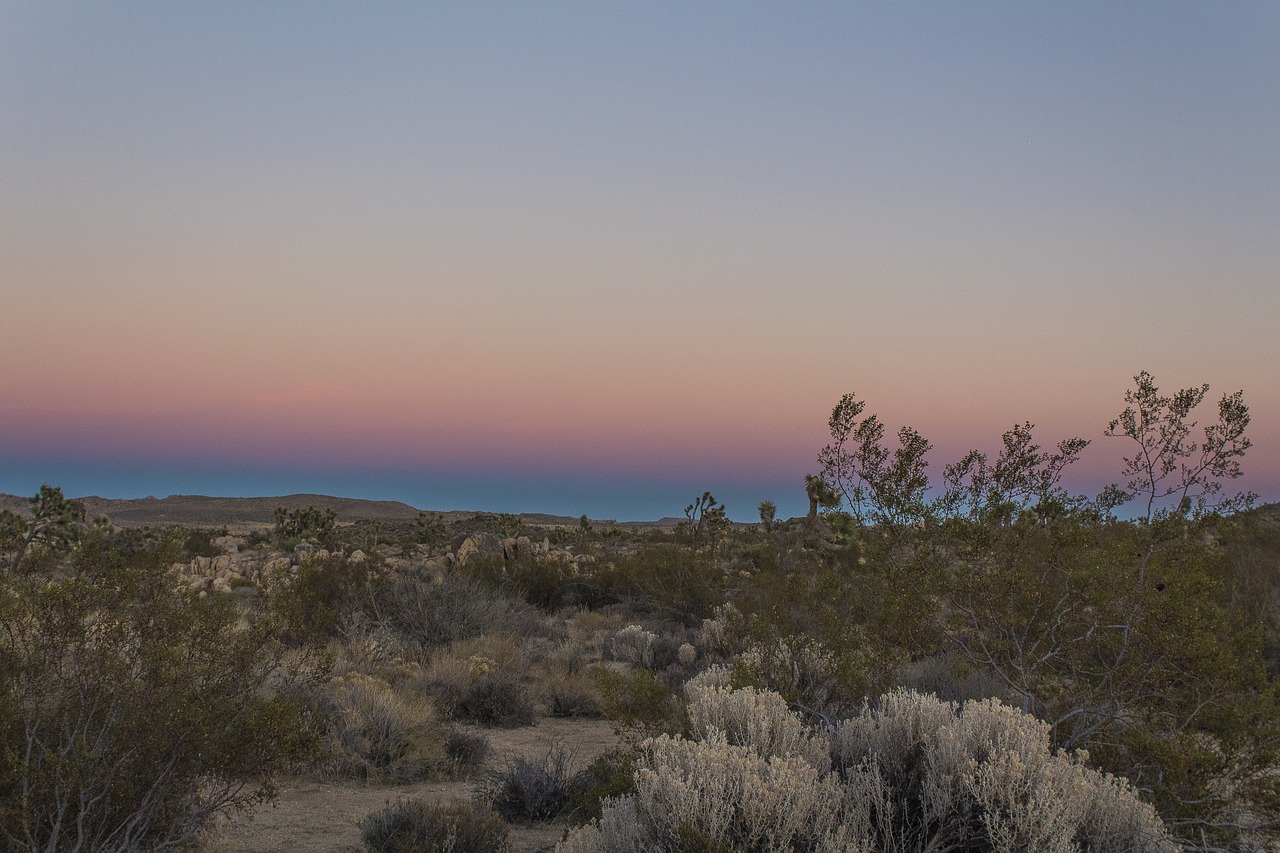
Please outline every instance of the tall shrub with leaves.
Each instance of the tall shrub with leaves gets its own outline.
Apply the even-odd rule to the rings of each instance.
[[[1144,371],[1106,432],[1133,441],[1134,455],[1126,459],[1126,486],[1112,486],[1094,503],[1063,488],[1063,474],[1089,443],[1074,437],[1042,451],[1028,422],[1005,434],[996,458],[975,450],[944,470],[942,489],[933,490],[926,473],[927,440],[905,427],[896,450],[885,445],[882,425],[853,394],[842,399],[830,418],[832,441],[821,453],[825,474],[838,482],[865,527],[866,557],[905,584],[937,592],[937,627],[947,647],[1004,683],[1007,696],[1049,722],[1054,746],[1086,749],[1110,771],[1124,775],[1147,793],[1187,844],[1213,850],[1239,843],[1247,827],[1263,827],[1280,818],[1280,782],[1273,771],[1280,757],[1280,705],[1264,668],[1258,624],[1225,609],[1218,552],[1203,537],[1216,514],[1248,505],[1251,496],[1222,497],[1222,482],[1239,476],[1249,415],[1240,392],[1222,397],[1217,419],[1194,441],[1192,414],[1207,392],[1207,385],[1164,397]],[[1137,522],[1118,522],[1110,512],[1126,501],[1143,498]]]
[[[314,743],[298,704],[279,690],[281,656],[275,641],[279,626],[267,617],[243,623],[231,595],[202,599],[174,592],[164,570],[176,551],[162,547],[130,559],[111,559],[95,548],[93,568],[59,580],[7,578],[0,589],[0,849],[11,851],[118,851],[175,849],[189,843],[214,815],[272,799],[274,773],[309,753]]]

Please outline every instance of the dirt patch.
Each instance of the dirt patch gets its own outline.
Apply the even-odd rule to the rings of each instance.
[[[422,797],[439,803],[468,798],[475,792],[476,781],[431,782],[408,785],[368,785],[360,783],[285,779],[276,806],[263,808],[251,816],[233,816],[208,843],[210,853],[278,853],[285,851],[307,851],[311,853],[349,853],[360,849],[359,822],[368,814],[399,798]],[[620,742],[612,723],[605,721],[543,718],[537,726],[514,729],[474,728],[490,738],[492,752],[487,767],[500,766],[514,757],[538,758],[557,745],[573,755],[575,769],[580,769]],[[512,853],[532,853],[552,847],[563,836],[563,823],[512,825]]]

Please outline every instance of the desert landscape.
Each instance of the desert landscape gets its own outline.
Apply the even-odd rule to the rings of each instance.
[[[0,853],[1280,853],[1280,12],[1276,0],[1034,3],[504,2],[17,0],[0,12]]]
[[[1178,400],[1203,399],[1208,389],[1166,396],[1141,372],[1110,430],[1131,447],[1121,485],[1090,498],[1067,490],[1062,478],[1089,441],[1074,437],[1043,449],[1026,423],[1005,433],[998,456],[972,451],[930,484],[926,441],[906,427],[892,445],[862,399],[846,394],[832,412],[820,472],[803,478],[809,513],[785,520],[764,500],[755,523],[734,523],[710,491],[693,497],[680,518],[631,523],[503,513],[422,511],[401,503],[302,495],[268,498],[70,499],[48,484],[33,498],[0,497],[5,608],[0,611],[0,666],[5,676],[3,814],[11,847],[133,849],[374,851],[873,850],[1081,850],[1272,849],[1280,800],[1273,749],[1280,748],[1280,506],[1226,490],[1248,448],[1249,411],[1240,394],[1224,395],[1203,442],[1190,442]]]

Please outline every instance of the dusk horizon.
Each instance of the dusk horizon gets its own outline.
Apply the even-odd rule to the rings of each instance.
[[[632,521],[674,516],[706,489],[743,522],[767,499],[786,517],[805,513],[804,475],[816,473],[832,406],[852,391],[894,432],[909,424],[933,442],[932,476],[974,447],[994,454],[1006,429],[1029,420],[1042,447],[1076,435],[1093,442],[1065,479],[1070,491],[1091,496],[1120,476],[1125,442],[1103,435],[1138,371],[1150,371],[1164,394],[1209,382],[1196,433],[1215,418],[1218,399],[1241,389],[1252,416],[1243,476],[1223,487],[1280,501],[1280,339],[1273,330],[1280,313],[1280,8],[1272,4],[1030,7],[998,5],[600,7],[588,5],[351,8],[293,3],[203,6],[123,3],[93,10],[58,4],[7,4],[0,18],[0,247],[5,303],[0,325],[0,492],[31,495],[46,481],[73,497],[266,496],[306,493],[401,501],[423,509],[545,513]]]

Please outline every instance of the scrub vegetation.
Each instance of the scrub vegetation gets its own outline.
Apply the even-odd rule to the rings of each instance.
[[[238,530],[122,527],[86,515],[56,488],[45,486],[23,511],[0,511],[0,851],[219,849],[217,818],[273,801],[283,779],[385,788],[387,807],[351,820],[368,850],[516,850],[529,827],[557,826],[561,850],[1170,851],[1262,850],[1275,845],[1280,806],[1280,511],[1229,490],[1248,448],[1249,411],[1240,392],[1209,402],[1207,385],[1165,394],[1142,372],[1100,438],[1128,448],[1117,482],[1095,497],[1071,493],[1063,478],[1089,442],[1070,437],[1042,447],[1029,423],[1013,425],[993,454],[974,450],[930,478],[928,439],[906,426],[895,435],[852,393],[835,406],[817,471],[796,482],[810,501],[806,516],[780,520],[773,501],[761,501],[759,524],[732,523],[710,491],[694,497],[676,526],[628,527],[583,518],[543,524],[522,516],[420,514],[415,522],[339,522],[330,508],[279,509],[274,527]],[[530,725],[586,725],[605,718],[620,731],[617,749],[579,757],[569,742],[533,755],[496,752],[491,745]],[[403,787],[431,783],[455,794],[398,796]]]

